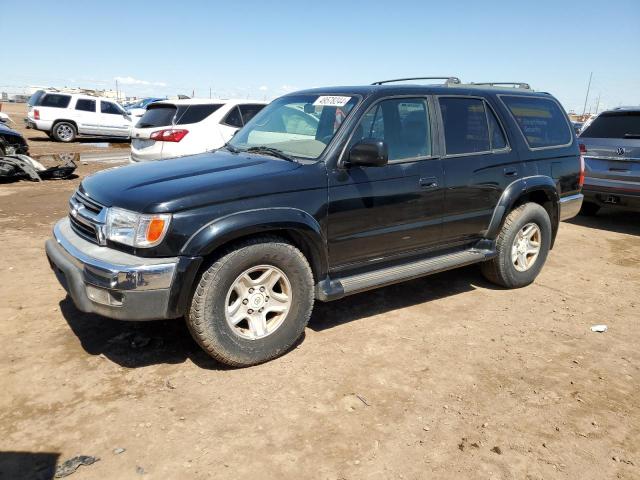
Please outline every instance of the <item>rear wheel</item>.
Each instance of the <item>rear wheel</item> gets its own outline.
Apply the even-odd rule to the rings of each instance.
[[[482,264],[481,268],[485,277],[492,282],[507,288],[517,288],[525,286],[533,282],[543,267],[550,247],[552,230],[548,213],[541,205],[534,203],[527,203],[511,211],[505,221],[496,241],[497,255],[493,259]]]
[[[186,322],[195,340],[207,353],[219,361],[232,366],[249,366],[267,361],[285,353],[300,337],[309,319],[314,302],[312,273],[307,260],[299,250],[281,238],[268,236],[249,240],[223,256],[204,271],[197,285]]]
[[[54,139],[60,142],[69,143],[75,140],[77,134],[75,126],[69,122],[58,122],[53,126],[52,133]]]
[[[588,216],[595,216],[600,209],[600,207],[598,204],[591,202],[583,202],[580,212],[581,215]]]

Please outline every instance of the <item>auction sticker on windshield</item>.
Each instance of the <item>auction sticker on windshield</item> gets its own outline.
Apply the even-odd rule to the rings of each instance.
[[[319,96],[317,100],[312,104],[315,106],[323,106],[342,107],[346,105],[352,97],[346,96]]]

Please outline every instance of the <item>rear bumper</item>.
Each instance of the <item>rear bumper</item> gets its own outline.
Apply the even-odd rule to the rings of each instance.
[[[640,210],[640,183],[631,181],[602,179],[598,178],[586,178],[583,190],[585,201],[601,205],[608,205],[631,208]]]
[[[561,198],[559,203],[560,211],[560,221],[567,220],[576,216],[579,212],[582,206],[583,201],[584,197],[583,194],[576,194]]]
[[[68,219],[64,218],[55,225],[52,239],[46,240],[45,249],[51,266],[61,284],[68,293],[79,310],[122,320],[148,320],[180,317],[181,313],[171,306],[176,296],[176,280],[181,259],[177,257],[173,258],[151,259],[138,257],[106,247],[100,247],[79,237],[70,228]]]

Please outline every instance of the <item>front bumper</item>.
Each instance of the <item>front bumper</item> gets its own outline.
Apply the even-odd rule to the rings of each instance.
[[[584,197],[582,194],[576,194],[561,198],[559,203],[560,209],[560,221],[567,220],[576,216],[577,216],[582,206],[583,201]]]
[[[181,315],[170,305],[175,297],[172,286],[179,270],[180,257],[158,259],[138,257],[106,247],[99,246],[81,238],[71,228],[67,217],[56,224],[53,231],[53,238],[46,241],[45,248],[51,266],[60,282],[74,302],[79,310],[122,320],[147,320],[173,318]]]

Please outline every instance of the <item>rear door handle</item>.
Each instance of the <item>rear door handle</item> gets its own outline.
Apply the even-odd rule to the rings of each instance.
[[[514,177],[518,176],[518,170],[514,168],[505,168],[504,171],[504,175],[508,177]]]
[[[438,186],[437,178],[435,177],[423,177],[425,178],[420,178],[419,183],[422,188],[437,188]]]

